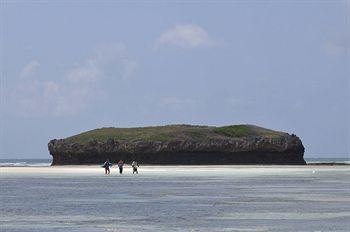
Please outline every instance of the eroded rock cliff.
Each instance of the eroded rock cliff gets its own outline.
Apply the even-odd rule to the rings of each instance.
[[[53,157],[53,165],[82,164],[99,164],[104,162],[107,158],[114,162],[123,159],[126,163],[135,160],[143,164],[182,165],[207,164],[306,164],[303,158],[304,151],[304,147],[300,139],[295,135],[271,130],[251,125],[241,125],[220,127],[216,127],[181,125],[172,125],[168,126],[149,127],[139,128],[103,128],[90,131],[74,136],[65,139],[51,140],[48,145],[49,152]]]

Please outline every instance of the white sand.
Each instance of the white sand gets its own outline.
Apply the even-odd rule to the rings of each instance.
[[[302,174],[317,174],[327,172],[331,172],[335,170],[338,172],[350,172],[350,165],[317,165],[297,166],[263,165],[259,166],[249,165],[230,165],[226,166],[220,165],[221,166],[212,165],[210,166],[141,166],[139,169],[140,175],[145,175],[184,176],[222,176],[250,176],[273,175],[288,175],[288,173],[293,173],[293,175]],[[0,174],[8,177],[15,176],[38,175],[43,176],[47,175],[52,177],[53,176],[69,175],[76,176],[84,175],[85,176],[94,176],[103,174],[104,170],[101,166],[95,165],[66,165],[62,166],[38,167],[0,167]],[[132,175],[132,168],[128,165],[124,167],[123,175]],[[119,174],[116,167],[111,167],[111,175]]]

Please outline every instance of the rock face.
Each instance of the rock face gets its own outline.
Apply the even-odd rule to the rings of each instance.
[[[48,143],[48,148],[50,153],[53,157],[53,165],[84,164],[101,164],[107,159],[113,162],[123,159],[126,163],[136,160],[142,164],[177,165],[190,165],[231,164],[275,164],[298,165],[306,164],[303,158],[304,151],[304,147],[300,139],[295,135],[270,130],[250,125],[243,125],[220,127],[212,127],[181,125],[171,125],[173,126],[136,128],[103,128],[87,132],[64,139],[52,140]]]

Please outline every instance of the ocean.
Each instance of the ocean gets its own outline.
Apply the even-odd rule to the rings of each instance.
[[[0,167],[43,167],[50,166],[52,162],[52,160],[50,159],[0,159]]]
[[[132,175],[131,167],[126,166],[123,175],[119,175],[116,169],[112,168],[111,175],[105,176],[103,168],[96,166],[48,167],[50,161],[8,161],[1,161],[10,167],[0,167],[0,231],[17,232],[22,231],[35,232],[52,231],[56,232],[71,231],[75,232],[178,231],[299,231],[350,231],[350,169],[348,165],[323,166],[167,166],[140,166],[138,175]]]

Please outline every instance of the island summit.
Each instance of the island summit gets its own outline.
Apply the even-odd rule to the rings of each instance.
[[[307,164],[303,158],[304,148],[302,142],[296,135],[272,130],[252,125],[236,125],[219,127],[207,126],[179,125],[169,125],[165,126],[158,126],[134,128],[102,128],[89,131],[63,139],[53,139],[48,144],[48,149],[53,158],[53,165],[101,164],[107,159],[116,162],[121,159],[126,163],[136,160],[142,164],[167,165],[192,165],[245,164],[263,164],[302,165]]]

